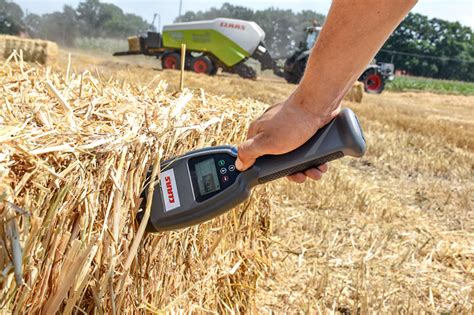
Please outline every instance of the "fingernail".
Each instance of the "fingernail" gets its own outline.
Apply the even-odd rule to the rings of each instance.
[[[243,167],[243,164],[240,159],[237,159],[235,163],[236,168],[240,171],[242,171]]]

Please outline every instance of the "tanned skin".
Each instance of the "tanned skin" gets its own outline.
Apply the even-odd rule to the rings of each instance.
[[[287,99],[271,108],[250,125],[246,141],[239,145],[236,166],[240,171],[246,170],[255,163],[256,158],[266,154],[283,154],[291,151],[302,145],[322,127],[339,113],[341,101],[383,44],[416,3],[416,0],[333,0],[329,13],[309,58],[301,83]],[[302,183],[308,177],[317,181],[329,167],[325,164],[287,177],[292,181]]]

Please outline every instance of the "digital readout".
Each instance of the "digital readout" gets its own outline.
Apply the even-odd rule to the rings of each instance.
[[[220,190],[220,185],[216,168],[215,163],[213,158],[210,158],[196,164],[195,163],[195,168],[198,185],[200,194],[204,195]]]

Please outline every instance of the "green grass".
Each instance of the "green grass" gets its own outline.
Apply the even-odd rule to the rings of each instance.
[[[474,83],[468,82],[444,80],[435,79],[419,77],[414,77],[398,76],[391,82],[387,82],[386,86],[386,90],[393,91],[423,91],[444,94],[469,95],[474,95]]]

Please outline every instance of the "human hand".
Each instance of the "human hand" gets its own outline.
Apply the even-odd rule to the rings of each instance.
[[[247,140],[239,145],[238,150],[238,157],[236,163],[236,168],[243,171],[252,166],[257,158],[263,155],[270,154],[283,154],[291,151],[299,147],[315,134],[317,130],[323,126],[339,113],[339,106],[328,114],[317,114],[310,110],[295,99],[295,97],[291,97],[286,101],[276,105],[267,110],[263,115],[251,124],[248,131]],[[299,183],[304,182],[307,177],[318,181],[328,169],[327,163],[315,168],[313,168],[287,176],[289,180]]]

